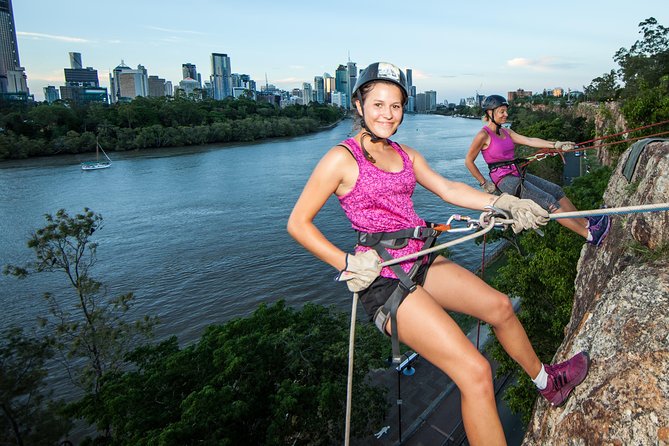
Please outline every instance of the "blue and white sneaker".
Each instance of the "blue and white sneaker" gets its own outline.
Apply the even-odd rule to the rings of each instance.
[[[602,216],[590,217],[588,218],[589,226],[588,225],[589,236],[587,242],[588,243],[599,247],[608,234],[610,229],[611,223],[610,219],[607,214]]]

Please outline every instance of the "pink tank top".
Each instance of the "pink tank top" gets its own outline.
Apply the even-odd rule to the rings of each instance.
[[[498,135],[488,127],[484,125],[483,129],[487,132],[490,137],[490,144],[486,149],[481,151],[484,159],[488,164],[504,161],[509,161],[515,159],[515,146],[509,133],[503,128],[499,130],[506,136],[503,138]],[[494,168],[490,173],[491,180],[497,185],[499,180],[508,175],[520,176],[517,168],[513,165]]]
[[[388,140],[392,148],[402,157],[403,169],[399,172],[389,172],[379,169],[365,158],[360,147],[354,137],[343,141],[353,155],[358,165],[359,173],[356,183],[351,191],[342,196],[338,197],[342,208],[355,230],[372,233],[381,232],[390,232],[425,225],[425,221],[420,218],[416,213],[413,206],[412,195],[416,184],[416,180],[411,160],[407,154],[398,144]],[[423,245],[423,240],[410,239],[408,243],[404,248],[388,251],[395,258],[419,251]],[[391,278],[397,278],[389,267],[383,267],[380,276]],[[400,263],[401,267],[408,272],[416,260],[411,260]],[[370,247],[356,246],[356,252],[368,251]]]

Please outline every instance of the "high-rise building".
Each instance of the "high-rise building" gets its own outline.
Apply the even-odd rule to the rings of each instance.
[[[343,65],[339,65],[335,72],[335,91],[339,92],[348,96],[348,79],[347,68]]]
[[[325,103],[331,103],[332,99],[331,100],[331,95],[335,90],[335,78],[330,75],[328,72],[323,74],[324,84]]]
[[[108,103],[107,89],[99,85],[98,71],[90,67],[83,68],[81,53],[75,52],[69,52],[70,68],[64,68],[65,85],[60,87],[60,97],[64,100],[77,104],[92,102]]]
[[[426,111],[434,111],[436,110],[437,98],[437,92],[432,90],[429,90],[425,92],[426,99]]]
[[[69,52],[70,62],[70,68],[65,68],[64,71],[66,85],[71,86],[92,87],[99,87],[98,71],[92,68],[93,67],[82,68],[82,62],[81,53],[75,52]]]
[[[165,79],[160,78],[154,75],[148,76],[148,96],[153,97],[164,97],[166,94],[165,83],[166,85]]]
[[[419,113],[426,113],[427,110],[426,105],[427,102],[425,93],[417,93],[415,99],[415,104],[416,112]]]
[[[60,99],[59,93],[58,89],[54,86],[45,86],[47,87],[43,87],[44,96],[46,102],[51,103]]]
[[[129,67],[122,62],[110,74],[110,83],[112,102],[116,102],[124,100],[131,100],[138,96],[145,97],[149,95],[149,87],[148,74],[146,68],[139,64],[136,70]]]
[[[338,91],[334,91],[331,96],[331,103],[342,108],[348,108],[348,100],[346,94]]]
[[[81,53],[75,52],[69,52],[70,62],[70,68],[73,69],[82,69],[83,67],[81,55]]]
[[[349,61],[347,64],[348,78],[348,90],[347,95],[350,99],[352,97],[351,93],[357,81],[357,74],[358,76],[356,64],[357,63]],[[354,108],[353,104],[350,104],[350,108],[353,109]]]
[[[414,112],[415,98],[415,88],[413,88],[412,77],[412,69],[408,68],[407,67],[406,72],[407,85],[408,95],[410,98],[414,98],[414,100],[409,99],[405,108],[407,112]]]
[[[212,69],[211,82],[213,86],[213,99],[220,100],[232,95],[232,84],[230,59],[227,54],[217,53],[212,53],[211,57]]]
[[[314,85],[315,101],[321,104],[325,103],[325,82],[323,76],[314,76]]]
[[[24,93],[29,94],[27,83],[27,78],[24,68],[20,66],[19,54],[13,14],[12,0],[0,0],[0,94]]]
[[[312,96],[312,89],[311,84],[304,82],[302,88],[302,103],[303,105],[307,105],[311,102]]]
[[[189,78],[194,80],[198,80],[198,74],[195,65],[190,63],[185,63],[183,64],[182,65],[182,69],[183,79],[187,79]]]

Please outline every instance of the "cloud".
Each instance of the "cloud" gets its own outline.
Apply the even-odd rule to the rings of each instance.
[[[544,72],[562,69],[570,69],[580,65],[573,62],[562,61],[554,57],[544,57],[537,59],[532,59],[520,57],[510,59],[506,62],[507,66],[514,68],[526,68],[535,71]]]
[[[18,31],[16,36],[31,38],[35,40],[40,40],[44,39],[49,40],[53,40],[66,42],[85,43],[89,43],[90,41],[86,39],[74,37],[66,36],[62,36],[39,33],[27,32]]]
[[[187,30],[182,30],[166,28],[153,26],[146,26],[147,30],[148,29],[164,32],[172,33],[187,34],[204,35],[207,34],[199,31]]]

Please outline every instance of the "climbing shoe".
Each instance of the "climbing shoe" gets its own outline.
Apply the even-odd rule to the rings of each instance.
[[[553,365],[544,365],[548,377],[546,389],[538,390],[549,402],[553,406],[559,406],[564,403],[574,388],[584,380],[588,372],[589,366],[589,358],[584,352],[580,352],[567,361]]]
[[[590,236],[587,241],[591,245],[598,246],[601,244],[608,234],[610,229],[611,223],[610,219],[607,215],[599,217],[589,217],[588,220],[589,224],[588,229]]]

